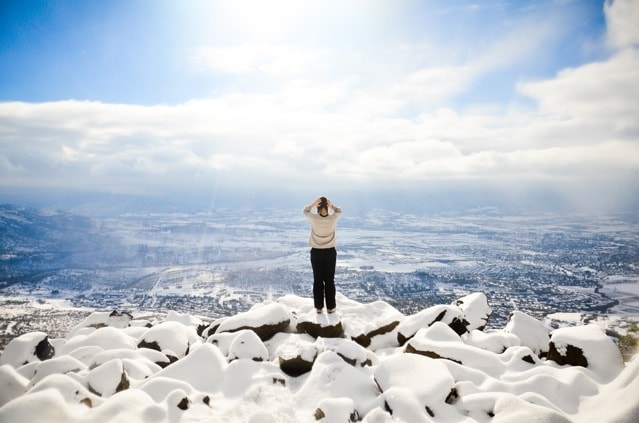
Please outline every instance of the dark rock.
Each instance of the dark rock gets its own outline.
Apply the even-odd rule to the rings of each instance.
[[[148,342],[144,339],[137,344],[138,348],[145,348],[152,349],[158,351],[162,351],[159,345],[156,341]]]
[[[287,320],[278,324],[264,325],[258,326],[256,327],[244,326],[228,330],[225,332],[235,332],[247,329],[255,332],[262,341],[265,341],[270,339],[276,334],[284,331],[289,325],[291,321]]]
[[[429,417],[434,417],[435,415],[431,408],[427,406],[425,408],[426,412],[431,416]]]
[[[368,347],[371,343],[372,338],[376,336],[382,335],[390,332],[396,328],[399,324],[399,321],[394,321],[390,323],[379,328],[369,332],[365,334],[361,334],[357,336],[350,338],[359,344],[364,347]]]
[[[202,337],[204,332],[209,326],[208,324],[201,324],[199,325],[198,326],[196,330],[198,335],[198,336]]]
[[[127,372],[123,372],[121,375],[120,383],[116,386],[115,392],[119,392],[130,388],[130,382],[126,373]]]
[[[452,405],[456,403],[457,402],[459,398],[459,394],[456,388],[452,388],[445,400],[445,403],[448,404]]]
[[[185,397],[181,399],[181,400],[177,405],[178,408],[182,410],[187,410],[189,407],[190,402],[188,398],[186,397]]]
[[[43,361],[52,358],[55,354],[55,348],[50,344],[48,340],[48,336],[47,336],[37,344],[35,348],[35,354],[39,360]]]
[[[276,334],[285,331],[290,324],[290,318],[288,313],[282,305],[277,303],[270,303],[272,304],[261,305],[250,310],[225,319],[221,319],[215,333],[234,332],[247,329],[254,331],[260,338],[263,342],[270,339]],[[210,328],[207,334],[211,334]]]
[[[462,335],[468,331],[467,328],[469,324],[465,319],[462,319],[454,318],[452,322],[449,325],[457,334],[461,336]]]
[[[343,334],[343,327],[341,321],[339,321],[333,325],[327,325],[325,324],[307,321],[303,321],[296,324],[296,329],[297,333],[305,333],[316,338],[318,337],[327,338],[340,338]]]
[[[406,346],[405,352],[408,353],[418,354],[421,355],[435,359],[446,359],[454,362],[460,364],[464,365],[461,361],[439,355],[437,352],[423,350],[425,351],[415,349],[410,343]]]
[[[293,358],[287,359],[280,357],[279,362],[281,370],[286,374],[290,376],[295,377],[299,376],[308,372],[312,369],[313,363],[305,360],[300,356],[298,356]]]
[[[549,350],[547,359],[555,362],[560,365],[568,365],[577,366],[588,367],[588,362],[586,358],[583,354],[583,350],[581,348],[568,344],[566,348],[566,354],[565,356],[560,353],[553,342],[550,342],[549,346]]]

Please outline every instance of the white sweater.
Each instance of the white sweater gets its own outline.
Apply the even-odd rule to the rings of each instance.
[[[336,247],[336,235],[335,228],[337,222],[341,216],[342,210],[336,207],[333,214],[323,217],[318,214],[312,213],[310,207],[305,207],[303,212],[311,224],[311,230],[309,240],[309,245],[313,248],[324,249]]]

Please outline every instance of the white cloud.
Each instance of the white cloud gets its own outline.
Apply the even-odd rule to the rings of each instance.
[[[639,43],[639,3],[635,0],[606,0],[604,7],[608,31],[608,42],[613,48],[620,49],[635,46]]]
[[[148,106],[79,101],[39,103],[0,103],[0,186],[21,186],[54,184],[100,190],[141,192],[168,187],[179,189],[222,180],[229,184],[291,188],[312,186],[321,175],[322,183],[340,187],[352,183],[368,185],[445,180],[479,180],[499,183],[506,180],[588,181],[602,177],[624,183],[639,171],[637,148],[639,132],[639,53],[630,47],[636,30],[625,24],[623,9],[629,5],[619,0],[605,4],[610,38],[619,49],[607,59],[563,70],[550,79],[518,84],[519,93],[535,101],[535,106],[469,104],[457,109],[449,100],[463,93],[491,72],[535,60],[545,42],[557,32],[561,20],[515,22],[501,39],[490,41],[481,51],[443,53],[426,40],[395,51],[385,44],[375,57],[347,48],[309,50],[298,43],[248,41],[232,46],[204,46],[192,51],[192,60],[202,69],[251,80],[239,89],[222,89],[214,96],[177,104]]]
[[[639,130],[639,123],[636,118],[639,114],[639,51],[628,49],[617,54],[605,61],[588,64],[578,68],[563,70],[555,79],[533,83],[522,84],[520,88],[521,92],[535,99],[541,108],[541,112],[560,117],[577,119],[580,124],[596,123],[605,129],[614,132]]]

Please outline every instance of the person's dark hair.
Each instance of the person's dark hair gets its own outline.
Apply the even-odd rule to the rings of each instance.
[[[318,213],[322,214],[323,211],[326,214],[328,214],[328,202],[326,197],[320,197],[320,204],[317,209]]]

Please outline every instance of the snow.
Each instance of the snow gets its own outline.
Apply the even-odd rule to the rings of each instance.
[[[481,330],[490,313],[484,293],[475,293],[447,305],[435,306],[406,317],[384,301],[362,304],[338,294],[338,314],[315,316],[310,299],[289,295],[211,324],[201,337],[195,329],[204,324],[202,318],[171,312],[148,327],[129,315],[95,312],[61,339],[49,339],[45,332],[32,332],[13,339],[0,357],[0,422],[48,421],[54,423],[116,421],[160,423],[208,421],[225,422],[337,422],[360,421],[368,423],[423,422],[639,422],[639,357],[625,364],[615,345],[599,324],[585,324],[575,315],[559,315],[571,324],[551,331],[542,322],[516,311],[504,329]],[[345,331],[339,336],[324,339],[295,331],[300,320],[329,328],[341,323]],[[580,350],[588,365],[559,364],[547,357],[551,342],[558,353]],[[292,360],[301,374],[288,375],[283,364]],[[271,337],[260,336],[262,326],[279,328]],[[459,321],[465,322],[466,331],[460,335]],[[158,348],[141,347],[142,340]]]
[[[535,354],[539,355],[544,352],[548,352],[549,338],[549,331],[543,323],[524,313],[519,311],[513,311],[507,324],[504,331],[512,334],[518,337],[522,344],[532,349]]]
[[[596,375],[606,382],[618,375],[623,368],[623,362],[618,350],[613,342],[598,325],[589,325],[561,328],[552,332],[551,341],[562,355],[566,355],[567,351],[569,345],[579,348],[582,352],[588,363],[588,368],[592,370]]]

